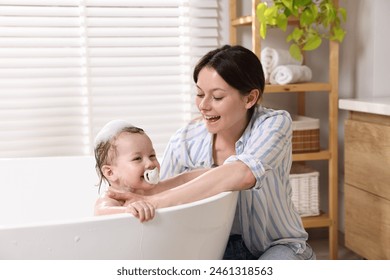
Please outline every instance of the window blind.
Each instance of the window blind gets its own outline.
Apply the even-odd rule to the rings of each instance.
[[[93,139],[99,129],[108,121],[114,119],[124,119],[145,129],[154,143],[158,155],[161,156],[170,136],[193,116],[192,69],[194,64],[205,52],[218,46],[218,1],[208,0],[169,0],[165,1],[151,0],[86,0],[82,1],[68,0],[0,0],[0,157],[87,155],[93,152]]]

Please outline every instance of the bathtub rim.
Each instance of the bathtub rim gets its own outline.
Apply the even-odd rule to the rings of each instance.
[[[37,227],[52,226],[58,226],[66,224],[79,224],[88,222],[101,221],[105,221],[115,219],[121,219],[123,218],[138,219],[129,213],[122,213],[106,215],[94,216],[91,212],[91,216],[80,217],[80,218],[54,220],[38,222],[33,222],[18,224],[19,223],[11,224],[6,224],[4,225],[0,224],[0,230],[7,230],[27,228]],[[165,213],[193,207],[220,199],[230,195],[234,195],[235,191],[225,191],[227,192],[222,192],[213,196],[196,201],[184,204],[162,208],[156,210],[156,214],[161,213]]]

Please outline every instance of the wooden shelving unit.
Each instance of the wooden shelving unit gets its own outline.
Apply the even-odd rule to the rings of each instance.
[[[302,218],[303,224],[305,228],[328,228],[329,234],[329,253],[330,259],[337,259],[338,245],[338,164],[338,138],[337,134],[338,128],[338,68],[339,44],[333,41],[329,41],[329,81],[326,83],[307,83],[283,85],[266,85],[264,94],[281,93],[297,93],[297,113],[300,115],[305,115],[305,94],[323,92],[328,94],[328,121],[329,125],[328,144],[328,149],[313,153],[293,154],[293,161],[310,161],[323,160],[328,162],[328,199],[328,213],[321,212],[319,216],[308,217]],[[237,0],[230,0],[230,43],[233,45],[237,44],[237,29],[243,26],[250,26],[252,34],[252,51],[260,58],[261,44],[259,33],[259,24],[256,18],[256,10],[259,0],[252,0],[252,8],[251,15],[241,16],[237,15]],[[289,24],[298,24],[297,19],[289,19]]]

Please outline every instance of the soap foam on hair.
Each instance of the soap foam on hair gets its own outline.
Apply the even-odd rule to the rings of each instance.
[[[94,142],[94,146],[96,147],[101,143],[107,142],[108,141],[116,135],[122,130],[127,127],[131,127],[134,126],[130,123],[124,120],[113,120],[104,125],[103,127],[96,136]]]

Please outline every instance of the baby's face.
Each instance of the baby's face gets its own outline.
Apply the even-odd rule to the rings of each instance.
[[[160,165],[157,159],[156,154],[150,139],[146,134],[123,132],[119,136],[115,142],[117,153],[113,166],[113,172],[116,172],[117,182],[115,182],[118,187],[125,188],[124,190],[128,190],[130,189],[133,191],[141,189],[149,189],[154,186],[149,184],[145,181],[144,174],[145,170],[150,170],[156,168],[160,169]]]

